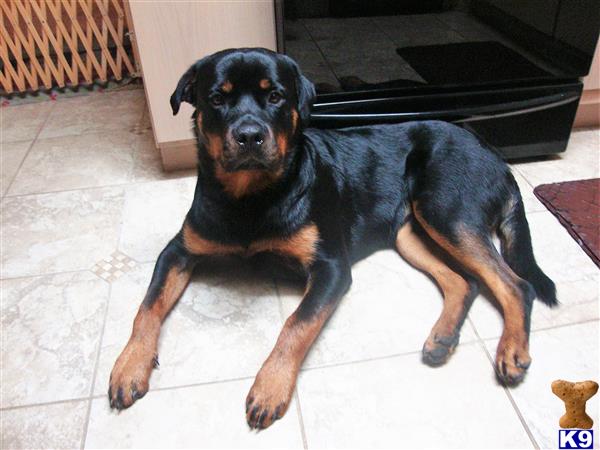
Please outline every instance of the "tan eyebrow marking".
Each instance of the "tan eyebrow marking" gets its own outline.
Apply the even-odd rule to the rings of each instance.
[[[292,117],[292,133],[296,131],[299,115],[296,109],[292,109],[292,113],[291,111]]]
[[[259,85],[262,89],[268,89],[271,87],[271,83],[269,79],[268,79],[265,78],[260,80]]]
[[[233,89],[233,84],[228,80],[221,85],[221,90],[226,93],[230,93]]]

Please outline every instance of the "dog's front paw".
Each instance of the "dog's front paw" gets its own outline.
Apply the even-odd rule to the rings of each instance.
[[[289,406],[295,385],[297,372],[288,365],[283,364],[279,361],[274,363],[268,360],[263,366],[258,374],[246,400],[246,416],[247,422],[251,429],[264,429],[268,427],[275,421],[283,417]]]
[[[112,370],[110,377],[108,395],[110,403],[110,407],[120,410],[127,408],[147,393],[149,386],[148,382],[152,369],[158,365],[158,360],[156,355],[152,352],[145,350],[143,346],[129,343],[118,358]]]
[[[496,372],[499,379],[506,384],[510,386],[516,385],[524,379],[526,372],[531,363],[531,358],[528,351],[527,341],[526,337],[519,340],[508,338],[503,335],[498,346],[496,356]]]

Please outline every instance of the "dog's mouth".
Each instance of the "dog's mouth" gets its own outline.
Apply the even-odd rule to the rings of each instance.
[[[237,159],[233,160],[223,160],[222,165],[225,171],[230,172],[253,170],[258,171],[274,171],[276,164],[258,158],[251,157],[241,160]]]
[[[261,148],[248,149],[233,142],[226,140],[221,160],[221,165],[226,172],[246,171],[250,170],[255,171],[259,171],[276,172],[280,167],[281,163],[279,153],[275,144],[272,139],[269,139],[262,144]]]

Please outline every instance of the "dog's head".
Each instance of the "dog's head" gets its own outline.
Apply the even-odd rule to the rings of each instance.
[[[302,75],[296,63],[288,57],[265,49],[249,48],[225,50],[206,57],[196,62],[181,78],[170,100],[174,115],[178,112],[181,102],[191,103],[196,109],[194,116],[198,137],[204,144],[199,151],[206,151],[220,170],[232,175],[237,172],[274,173],[280,171],[285,160],[294,147],[294,143],[302,128],[308,121],[315,91],[312,83]]]

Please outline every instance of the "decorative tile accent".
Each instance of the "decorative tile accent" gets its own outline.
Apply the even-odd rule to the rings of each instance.
[[[137,262],[122,252],[116,251],[107,258],[97,263],[92,269],[94,274],[108,282],[113,282],[132,269],[137,266]]]

